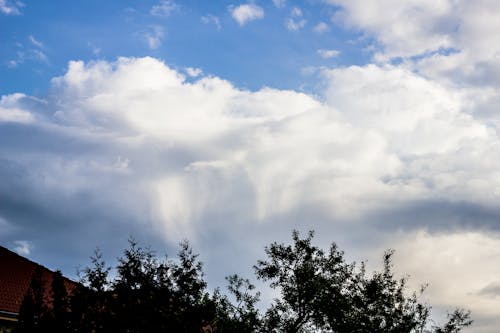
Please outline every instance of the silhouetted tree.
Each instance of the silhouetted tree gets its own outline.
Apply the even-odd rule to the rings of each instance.
[[[47,310],[44,298],[45,291],[42,278],[42,268],[37,266],[33,273],[30,285],[20,308],[18,325],[14,331],[19,333],[40,332],[44,332],[44,321]]]
[[[96,250],[91,258],[92,266],[84,269],[80,283],[73,290],[69,302],[62,275],[56,271],[52,281],[51,304],[45,304],[41,271],[35,272],[30,288],[23,303],[17,332],[128,332],[132,333],[151,332],[207,333],[211,332],[230,333],[305,333],[310,332],[327,333],[457,333],[472,323],[469,312],[457,309],[449,315],[448,321],[442,326],[433,326],[430,320],[430,306],[419,301],[422,291],[409,293],[405,279],[397,279],[393,272],[392,262],[393,250],[384,253],[382,270],[368,274],[364,264],[348,263],[334,242],[326,251],[312,244],[313,231],[303,238],[295,230],[292,234],[292,245],[273,243],[265,248],[267,259],[258,261],[254,268],[258,278],[270,284],[280,294],[262,315],[257,305],[260,294],[249,280],[235,275],[227,277],[229,294],[224,294],[218,289],[209,295],[204,277],[202,264],[187,241],[181,242],[177,260],[160,259],[148,248],[141,247],[131,238],[110,280],[111,270],[106,264],[100,251]]]
[[[73,291],[70,301],[70,315],[71,330],[75,332],[109,332],[113,316],[113,311],[110,300],[111,296],[110,284],[108,277],[111,268],[107,266],[103,258],[102,252],[97,248],[91,258],[92,267],[87,267],[80,272],[80,282]]]
[[[257,276],[264,281],[271,281],[270,286],[279,290],[281,297],[275,300],[266,313],[264,320],[265,332],[331,332],[340,333],[355,332],[359,333],[382,332],[396,333],[425,332],[459,332],[462,328],[470,325],[469,313],[462,310],[455,310],[445,325],[428,330],[430,306],[420,302],[418,293],[407,294],[405,279],[396,280],[392,272],[392,250],[384,254],[384,266],[382,272],[374,272],[370,277],[366,273],[364,263],[358,271],[355,264],[345,262],[343,252],[339,251],[334,242],[327,253],[312,244],[313,232],[309,232],[308,237],[300,238],[299,233],[294,231],[292,237],[295,244],[289,245],[273,243],[265,249],[267,260],[260,260],[255,267]]]
[[[256,305],[260,298],[260,292],[255,291],[255,287],[248,279],[244,279],[236,275],[232,275],[225,278],[228,282],[228,289],[235,301],[234,305],[226,295],[222,295],[218,289],[214,292],[213,299],[217,306],[217,319],[215,327],[217,332],[237,332],[248,333],[260,331],[261,327],[261,320],[259,312]]]
[[[54,333],[61,332],[66,332],[69,328],[69,315],[68,317],[69,305],[68,294],[61,271],[58,270],[52,274],[51,293],[51,298],[48,311],[45,316],[45,324],[46,330]]]

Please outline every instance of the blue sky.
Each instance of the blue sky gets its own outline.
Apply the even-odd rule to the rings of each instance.
[[[125,246],[130,235],[161,253],[173,254],[179,241],[188,237],[204,262],[210,287],[224,285],[224,276],[234,273],[251,276],[251,268],[269,242],[288,240],[292,229],[316,231],[319,245],[337,242],[351,260],[367,260],[370,268],[378,267],[385,248],[396,249],[395,263],[398,274],[409,274],[412,288],[428,281],[426,295],[439,317],[457,305],[471,309],[475,323],[473,332],[497,332],[500,282],[500,173],[500,45],[500,3],[493,0],[418,0],[200,1],[32,1],[0,0],[0,244],[74,278],[78,265],[86,265],[95,246],[101,247],[111,264]]]
[[[9,80],[9,85],[2,85],[1,93],[12,93],[20,90],[44,94],[51,77],[63,74],[69,60],[79,59],[86,61],[99,59],[112,60],[124,55],[138,57],[150,55],[162,59],[174,67],[198,67],[208,74],[218,75],[248,89],[257,89],[263,86],[289,89],[301,87],[310,91],[315,88],[313,80],[303,73],[304,67],[358,64],[368,62],[370,55],[367,42],[354,30],[348,30],[331,23],[330,18],[335,8],[327,7],[316,1],[308,1],[292,6],[288,5],[278,8],[270,1],[262,4],[265,16],[241,26],[231,16],[230,7],[238,5],[230,1],[203,2],[197,1],[185,1],[177,3],[165,12],[152,13],[152,8],[156,5],[154,1],[86,1],[73,3],[69,6],[54,2],[45,3],[27,2],[21,7],[22,15],[3,16],[1,21],[2,61],[1,76]],[[292,15],[293,8],[300,8],[301,16],[293,19],[299,23],[304,20],[304,26],[294,31],[286,26]],[[329,49],[342,50],[342,55],[333,59],[325,59],[318,53],[318,49]],[[320,32],[313,30],[320,23],[328,25],[327,31]],[[155,45],[149,45],[148,36],[158,39]]]

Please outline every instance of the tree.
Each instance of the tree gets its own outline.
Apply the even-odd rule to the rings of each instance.
[[[408,293],[405,279],[398,280],[393,276],[391,259],[394,251],[389,251],[384,254],[384,265],[382,271],[367,275],[364,264],[358,269],[356,263],[345,263],[343,252],[339,251],[334,242],[327,253],[312,244],[313,232],[311,231],[306,238],[301,238],[298,232],[294,231],[292,235],[294,245],[288,245],[273,243],[265,249],[267,260],[259,260],[254,268],[258,278],[270,282],[271,287],[279,290],[281,297],[275,300],[266,313],[264,321],[265,332],[285,332],[289,333],[310,332],[360,333],[381,332],[397,333],[426,332],[442,333],[447,332],[458,332],[472,323],[469,312],[457,309],[450,317],[448,322],[442,327],[428,328],[430,307],[419,300],[420,293]]]
[[[52,274],[51,293],[51,298],[50,311],[47,311],[45,322],[47,330],[54,333],[63,332],[67,332],[69,325],[69,312],[68,294],[61,271],[58,270]]]
[[[235,304],[230,301],[228,296],[220,294],[219,289],[216,289],[212,298],[215,302],[217,311],[215,327],[217,332],[238,332],[247,333],[256,332],[261,329],[261,317],[256,305],[260,298],[260,292],[255,291],[255,286],[248,280],[235,274],[225,278],[228,282],[228,289],[230,293],[234,298]]]
[[[203,266],[187,241],[181,242],[177,260],[160,259],[148,248],[141,247],[132,238],[113,272],[105,263],[101,252],[97,249],[91,258],[93,266],[84,269],[81,283],[73,290],[69,303],[62,275],[56,271],[52,280],[51,304],[45,304],[41,271],[35,272],[30,288],[21,309],[18,332],[128,332],[132,333],[155,332],[206,333],[210,332],[229,333],[375,333],[457,333],[472,323],[469,312],[458,309],[450,314],[447,322],[441,326],[432,325],[430,318],[430,306],[420,301],[424,288],[417,292],[409,292],[406,278],[397,279],[393,271],[393,251],[384,252],[382,270],[367,274],[365,264],[348,263],[334,242],[326,251],[314,245],[312,231],[304,238],[295,230],[292,234],[292,244],[273,243],[265,248],[267,259],[258,261],[254,267],[257,278],[269,283],[280,294],[262,314],[258,306],[260,294],[249,280],[236,275],[227,276],[229,295],[224,294],[218,289],[209,295],[203,271]]]
[[[111,320],[112,315],[110,298],[110,283],[108,276],[111,268],[107,266],[103,258],[102,252],[97,248],[91,258],[92,267],[87,267],[78,273],[80,277],[80,282],[73,291],[70,301],[70,323],[72,331],[77,332],[108,332],[111,327]]]
[[[30,285],[21,305],[19,315],[19,321],[15,332],[19,333],[40,332],[44,332],[44,325],[43,321],[47,310],[44,300],[45,289],[43,283],[42,268],[37,266],[33,273]]]

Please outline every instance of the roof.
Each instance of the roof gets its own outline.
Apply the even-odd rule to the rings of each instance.
[[[34,262],[11,251],[4,247],[0,246],[0,313],[5,312],[13,314],[18,314],[21,305],[30,285],[33,274],[37,268],[41,271],[42,282],[45,290],[45,298],[50,300],[50,294],[52,279],[54,272]],[[69,279],[65,279],[66,288],[70,290],[77,284]]]

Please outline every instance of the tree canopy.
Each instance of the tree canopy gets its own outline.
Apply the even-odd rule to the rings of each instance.
[[[367,273],[365,265],[346,262],[344,254],[334,242],[326,251],[312,244],[313,231],[303,238],[294,230],[291,244],[272,243],[265,248],[266,258],[258,261],[254,268],[256,277],[276,290],[279,296],[266,308],[259,304],[261,294],[249,280],[236,275],[227,276],[227,294],[218,289],[210,292],[204,279],[203,266],[187,241],[181,242],[176,260],[158,257],[155,253],[131,240],[118,261],[113,279],[110,275],[111,268],[106,265],[101,252],[97,250],[91,258],[92,266],[82,270],[80,284],[68,295],[59,272],[53,277],[49,303],[42,301],[44,293],[41,287],[39,274],[34,274],[32,284],[22,306],[17,332],[187,332],[247,332],[306,333],[310,332],[353,333],[387,332],[392,333],[455,333],[472,324],[469,311],[456,308],[442,326],[434,324],[430,316],[431,307],[420,300],[424,289],[414,292],[408,291],[406,278],[396,278],[393,272],[392,251],[384,252],[382,270]]]

